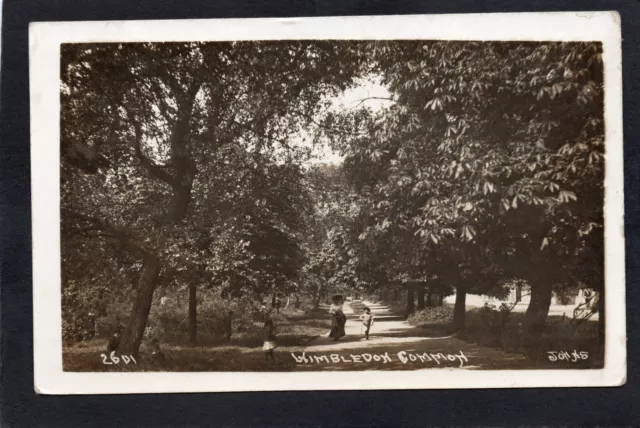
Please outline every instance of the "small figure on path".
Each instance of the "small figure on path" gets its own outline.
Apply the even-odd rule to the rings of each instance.
[[[330,308],[330,312],[332,315],[332,319],[331,330],[329,334],[329,337],[333,338],[334,341],[338,341],[340,338],[345,336],[345,331],[346,317],[342,310],[342,306],[343,302],[341,296],[334,296],[333,303]]]
[[[107,348],[107,352],[117,351],[120,345],[121,337],[124,327],[121,323],[117,328],[115,333],[113,334],[109,340]]]
[[[150,345],[151,351],[151,360],[154,361],[159,362],[163,362],[165,361],[165,357],[163,351],[161,350],[159,342],[157,338],[153,338],[151,341]]]
[[[364,329],[365,339],[369,341],[369,335],[370,329],[373,324],[373,316],[369,307],[365,307],[364,309],[364,313],[360,316],[360,320],[362,320]]]
[[[264,339],[263,350],[265,350],[265,361],[270,357],[272,361],[275,361],[274,355],[274,351],[276,347],[276,337],[275,332],[276,328],[274,323],[271,318],[267,318],[264,325]]]
[[[233,311],[229,310],[227,315],[224,321],[225,338],[228,343],[229,341],[230,343],[233,330],[232,331],[233,315]]]

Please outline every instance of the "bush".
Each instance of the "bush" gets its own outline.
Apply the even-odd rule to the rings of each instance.
[[[260,313],[259,302],[250,298],[228,299],[223,297],[219,291],[198,289],[197,320],[198,342],[210,343],[223,337],[225,332],[225,320],[228,315],[229,311],[233,311],[233,336],[263,327],[262,326],[264,315]],[[158,301],[153,304],[145,334],[146,340],[153,337],[162,342],[185,343],[188,333],[188,298],[186,290],[184,299],[178,300],[174,298],[167,298],[163,305]]]
[[[419,326],[429,324],[442,324],[451,323],[453,319],[453,307],[445,304],[446,305],[435,307],[429,307],[415,312],[409,316],[407,320],[410,325]]]
[[[101,314],[97,303],[92,306],[73,306],[69,304],[63,307],[62,316],[62,326],[63,338],[66,343],[85,341],[92,339],[105,339],[111,336],[116,330],[119,324],[125,325],[129,315],[131,304],[127,302],[118,301],[103,305]]]
[[[82,341],[90,339],[94,336],[94,332],[92,320],[88,314],[84,313],[82,314],[66,316],[62,318],[62,332],[63,338],[67,343],[71,342]]]

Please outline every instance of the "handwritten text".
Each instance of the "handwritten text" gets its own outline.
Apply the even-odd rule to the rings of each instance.
[[[579,352],[575,350],[573,352],[565,351],[547,351],[549,360],[553,362],[557,361],[561,361],[576,362],[582,360],[588,360],[588,352],[584,351]]]
[[[106,354],[100,354],[102,361],[103,365],[116,365],[121,363],[128,364],[132,363],[137,364],[136,359],[131,355],[116,355],[115,351],[112,351],[108,357]]]
[[[458,354],[430,353],[420,353],[401,351],[395,355],[391,355],[387,352],[379,354],[373,353],[351,354],[346,355],[336,354],[314,354],[303,352],[298,354],[292,351],[291,355],[295,361],[299,364],[362,363],[368,363],[375,362],[383,364],[387,364],[396,361],[403,364],[418,363],[435,363],[437,366],[447,362],[458,362],[460,367],[463,367],[465,363],[468,363],[468,359],[461,350]]]

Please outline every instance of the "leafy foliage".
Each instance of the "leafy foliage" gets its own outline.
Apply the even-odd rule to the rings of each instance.
[[[290,289],[298,274],[301,262],[299,213],[305,210],[307,192],[301,190],[302,173],[299,166],[309,155],[289,143],[302,127],[311,122],[326,98],[346,90],[363,67],[357,43],[315,42],[154,43],[128,44],[78,44],[62,46],[61,119],[63,233],[65,238],[100,239],[120,246],[138,261],[136,298],[122,343],[133,352],[139,346],[157,282],[168,288],[188,282],[224,281],[226,290],[235,295]]]
[[[376,42],[374,46],[376,68],[395,103],[378,113],[349,113],[343,122],[360,118],[362,131],[342,146],[351,180],[365,201],[359,221],[352,226],[360,232],[360,258],[376,276],[384,269],[391,280],[404,273],[414,278],[433,275],[458,287],[481,286],[475,292],[488,292],[500,275],[556,283],[575,281],[576,269],[563,269],[557,258],[572,266],[589,264],[602,267],[601,255],[596,251],[602,225],[602,205],[603,177],[603,139],[601,46],[595,43],[419,42],[402,43]]]
[[[61,46],[61,190],[65,319],[81,317],[112,300],[126,301],[131,309],[123,341],[130,352],[140,346],[156,286],[173,291],[195,283],[222,299],[258,301],[268,295],[313,294],[316,305],[323,294],[369,289],[389,284],[427,283],[431,291],[448,293],[453,286],[461,292],[501,295],[506,279],[526,280],[535,292],[553,287],[560,294],[579,283],[600,291],[603,283],[603,205],[603,196],[604,140],[601,47],[598,43],[568,43],[409,41],[281,41],[267,42],[85,44]],[[330,111],[331,100],[363,79],[375,77],[390,91],[387,105],[377,111],[363,104],[341,111]],[[309,165],[312,149],[295,143],[302,133],[313,135],[312,144],[327,144],[345,157],[343,166]]]

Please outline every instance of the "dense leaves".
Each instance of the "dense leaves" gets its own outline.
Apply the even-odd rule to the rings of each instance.
[[[342,122],[365,118],[361,126],[364,130],[342,146],[352,181],[366,201],[361,212],[362,219],[354,227],[360,231],[361,260],[374,259],[370,266],[378,271],[384,266],[391,279],[407,274],[413,278],[432,275],[442,279],[454,272],[459,276],[465,261],[472,262],[469,278],[473,278],[474,285],[460,277],[454,281],[457,288],[481,287],[488,293],[499,276],[513,276],[544,284],[575,282],[577,272],[567,266],[602,265],[601,253],[594,251],[602,237],[602,202],[604,141],[602,110],[602,67],[598,43],[409,42],[401,44],[377,42],[374,51],[376,69],[395,103],[377,114],[348,114]],[[587,283],[598,290],[598,278]]]
[[[501,295],[503,284],[516,278],[530,283],[533,305],[543,323],[552,288],[559,293],[577,285],[602,290],[604,133],[601,46],[595,43],[561,43],[412,41],[392,42],[280,41],[274,42],[79,44],[62,46],[61,77],[62,216],[65,310],[89,312],[107,297],[92,298],[124,288],[132,291],[118,296],[132,307],[123,338],[125,349],[135,352],[143,335],[156,286],[171,290],[194,284],[211,288],[225,299],[260,299],[269,295],[313,294],[317,304],[322,294],[390,285],[427,284],[431,291]],[[360,82],[374,79],[390,92],[386,104],[376,110],[361,102],[351,108],[331,110],[332,100]],[[309,165],[313,147],[300,143],[301,135],[311,136],[311,144],[326,144],[345,157],[342,166]]]
[[[298,191],[301,178],[300,165],[306,155],[289,144],[293,136],[314,119],[325,99],[346,90],[363,66],[353,43],[306,42],[184,43],[67,45],[62,48],[61,124],[63,229],[65,235],[113,241],[139,259],[137,293],[122,345],[132,352],[140,345],[156,284],[171,286],[186,282],[221,280],[230,292],[261,292],[287,286],[297,277],[300,261],[298,214],[305,203],[305,192]]]

